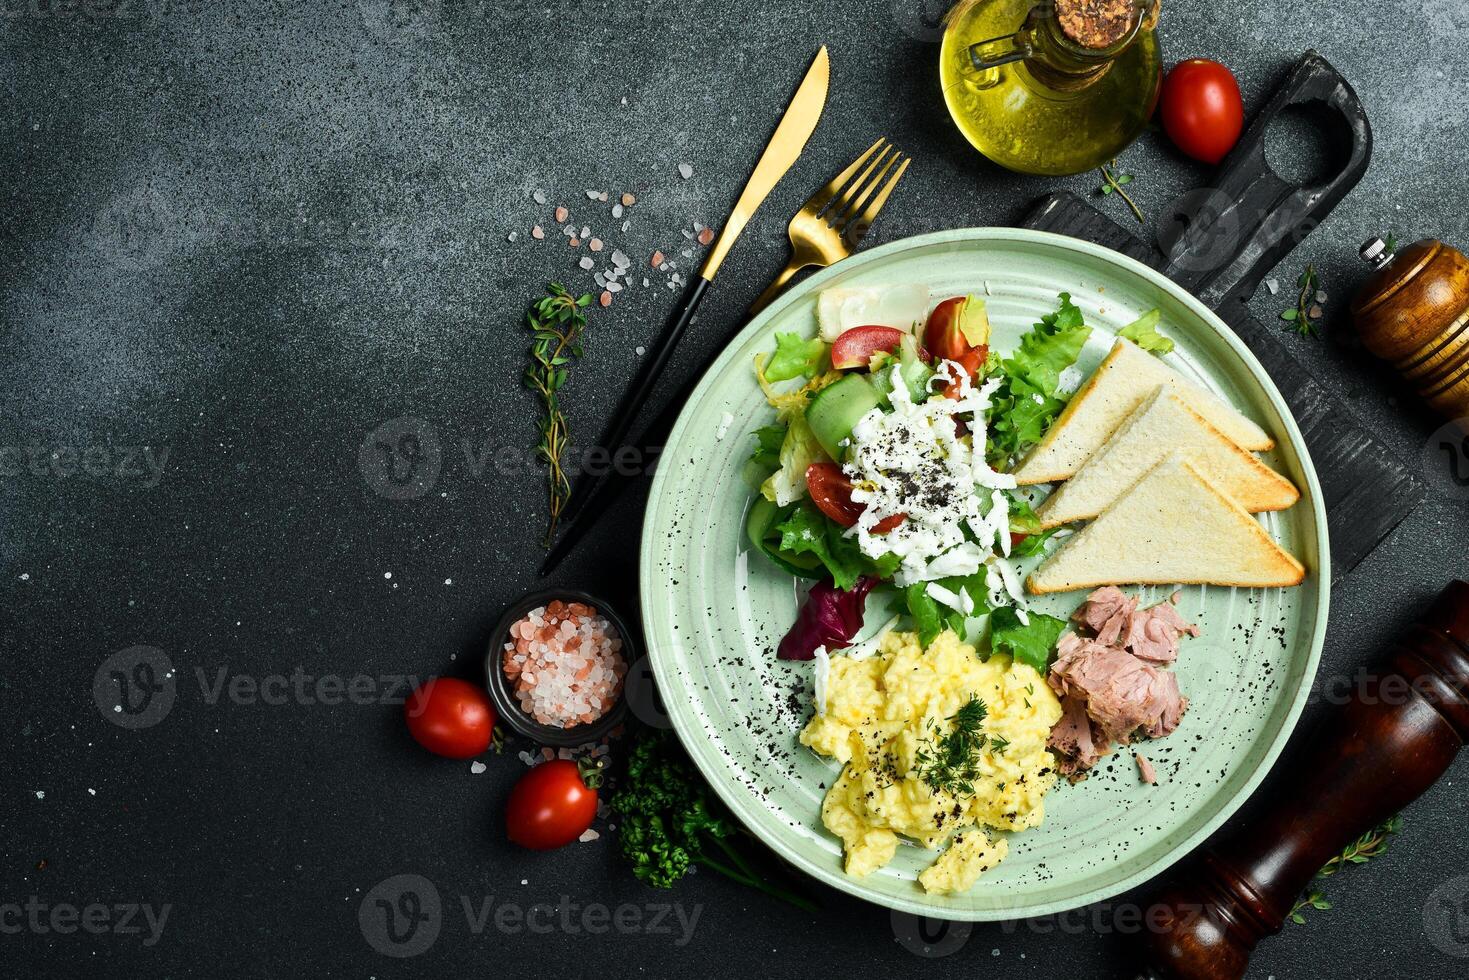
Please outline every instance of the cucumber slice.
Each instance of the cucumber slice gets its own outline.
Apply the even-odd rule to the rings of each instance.
[[[757,496],[749,511],[746,522],[747,537],[755,549],[787,573],[806,578],[820,578],[822,565],[819,559],[810,553],[787,555],[778,549],[779,536],[773,529],[788,516],[792,507],[781,507],[761,496]]]
[[[858,374],[848,374],[815,394],[806,410],[805,418],[817,441],[834,461],[842,458],[841,443],[849,437],[854,426],[865,415],[880,404],[881,395],[865,376]]]

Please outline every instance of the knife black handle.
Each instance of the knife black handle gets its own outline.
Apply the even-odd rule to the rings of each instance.
[[[614,459],[626,446],[626,436],[664,371],[676,347],[692,320],[711,283],[701,275],[692,280],[682,293],[653,349],[646,356],[597,443]],[[606,507],[589,510],[588,505],[601,493],[617,468],[608,466],[598,472],[584,471],[578,475],[562,517],[563,531],[539,568],[543,577],[555,568]]]

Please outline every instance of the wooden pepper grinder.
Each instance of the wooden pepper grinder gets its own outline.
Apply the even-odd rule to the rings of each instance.
[[[1469,417],[1469,258],[1454,248],[1434,239],[1419,241],[1394,254],[1380,237],[1364,243],[1359,254],[1376,269],[1357,292],[1350,308],[1356,329],[1369,351],[1392,364],[1406,383],[1434,410],[1450,421]]]
[[[1146,934],[1144,980],[1240,980],[1256,942],[1279,931],[1298,897],[1323,865],[1348,843],[1415,800],[1446,772],[1469,737],[1469,584],[1455,580],[1437,597],[1425,614],[1395,640],[1376,669],[1363,675],[1345,704],[1327,711],[1315,731],[1294,740],[1294,756],[1271,776],[1257,796],[1273,800],[1273,807],[1248,824],[1236,824],[1215,837],[1164,886],[1148,917],[1160,916],[1161,927]]]

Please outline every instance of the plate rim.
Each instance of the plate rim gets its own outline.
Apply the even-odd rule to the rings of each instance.
[[[662,698],[671,727],[702,776],[733,815],[753,835],[794,868],[829,887],[893,911],[952,921],[1007,921],[1062,913],[1116,896],[1153,879],[1190,855],[1244,805],[1269,775],[1294,734],[1310,696],[1326,638],[1332,581],[1327,520],[1316,468],[1295,419],[1272,377],[1240,338],[1217,314],[1182,286],[1147,265],[1113,249],[1070,236],[1031,229],[983,226],[949,229],[912,236],[884,244],[827,267],[798,283],[748,322],[723,345],[686,400],[665,443],[665,449],[679,445],[690,423],[690,408],[706,395],[722,358],[789,308],[823,287],[831,279],[899,253],[934,245],[997,241],[1039,245],[1084,254],[1109,263],[1167,293],[1197,315],[1246,366],[1283,422],[1284,434],[1299,459],[1315,521],[1318,588],[1312,636],[1304,670],[1278,734],[1251,775],[1217,812],[1158,860],[1108,885],[1098,886],[1069,898],[999,909],[962,909],[878,893],[836,868],[817,865],[778,836],[772,840],[753,826],[744,809],[750,802],[739,786],[724,781],[722,772],[703,753],[721,754],[698,736],[698,721],[685,714],[685,701],[675,697]],[[644,629],[644,649],[657,685],[672,691],[673,668],[656,655],[650,625],[655,621],[650,591],[642,586],[653,580],[655,545],[652,520],[670,471],[656,466],[644,511],[639,551],[639,607]]]

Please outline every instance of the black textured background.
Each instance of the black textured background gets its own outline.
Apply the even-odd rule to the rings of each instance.
[[[1014,221],[1029,201],[1057,186],[1090,193],[1094,175],[1059,181],[1012,176],[978,159],[947,122],[935,81],[935,6],[902,2],[655,3],[164,0],[9,0],[0,11],[0,73],[6,101],[0,150],[0,527],[0,973],[9,976],[683,976],[699,971],[793,977],[841,971],[906,975],[1111,976],[1127,971],[1116,903],[1055,924],[981,925],[951,935],[949,955],[919,958],[885,911],[829,892],[820,916],[799,915],[705,874],[664,895],[644,888],[615,861],[608,838],[539,856],[506,845],[499,809],[521,766],[513,746],[481,775],[416,750],[391,706],[210,702],[198,676],[461,674],[470,677],[500,607],[536,584],[543,477],[514,458],[533,438],[534,400],[520,388],[523,306],[548,277],[588,281],[533,190],[542,189],[635,258],[683,246],[679,228],[720,221],[817,44],[832,46],[832,93],[818,135],[729,260],[676,366],[683,377],[715,349],[781,262],[783,222],[811,189],[883,132],[917,158],[871,238]],[[1164,5],[1165,57],[1215,56],[1237,69],[1249,108],[1258,106],[1297,54],[1314,45],[1353,82],[1376,126],[1377,154],[1365,181],[1279,270],[1283,295],[1256,297],[1256,314],[1272,322],[1301,266],[1314,261],[1328,291],[1328,340],[1289,343],[1400,454],[1418,462],[1435,423],[1406,411],[1388,381],[1346,340],[1345,301],[1362,275],[1353,249],[1374,232],[1467,242],[1465,8],[1459,0],[1245,3]],[[1406,830],[1383,859],[1327,883],[1333,906],[1260,949],[1251,976],[1464,976],[1466,962],[1424,925],[1428,895],[1467,884],[1460,765],[1406,815]],[[1336,591],[1321,678],[1346,677],[1448,578],[1468,571],[1469,505],[1436,479],[1434,496]],[[658,277],[593,316],[586,358],[565,393],[575,432],[594,432],[673,299]],[[633,935],[469,929],[460,899],[479,905],[679,903],[698,918],[691,941],[645,929]],[[432,880],[445,905],[438,941],[416,960],[380,957],[358,925],[358,906],[377,883],[404,872]],[[175,668],[173,708],[152,728],[124,730],[96,707],[91,686],[106,658],[140,644],[159,649]],[[416,500],[387,500],[359,464],[359,449],[378,426],[407,417],[439,439],[441,471]],[[555,579],[635,606],[634,558],[641,500],[627,498]],[[170,906],[162,936],[37,932],[2,907],[37,903]],[[1147,135],[1121,161],[1149,215],[1208,175]],[[1270,149],[1287,173],[1311,164],[1309,134],[1284,128]],[[623,235],[584,189],[638,194]],[[135,472],[142,448],[165,462],[157,478]]]

